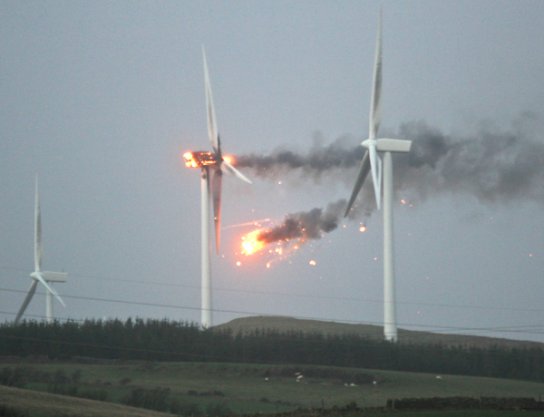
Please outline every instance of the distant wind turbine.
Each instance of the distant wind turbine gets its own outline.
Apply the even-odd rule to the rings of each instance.
[[[206,328],[212,327],[211,280],[210,253],[211,252],[209,227],[210,213],[210,193],[213,203],[215,234],[215,242],[216,252],[219,253],[220,241],[221,215],[221,198],[223,167],[228,171],[247,183],[252,183],[249,179],[233,166],[227,158],[223,156],[221,148],[220,137],[218,132],[210,80],[205,51],[202,47],[206,98],[208,134],[213,151],[190,151],[183,154],[187,168],[201,168],[201,327]]]
[[[41,226],[41,219],[39,198],[38,185],[38,179],[36,176],[35,193],[35,222],[34,245],[34,271],[30,275],[33,281],[30,288],[16,317],[15,324],[18,324],[33,296],[39,283],[45,287],[46,293],[46,312],[45,316],[48,323],[53,322],[53,295],[64,307],[65,304],[54,288],[48,285],[53,282],[66,282],[67,273],[61,272],[41,271],[41,265],[43,253]]]
[[[352,193],[345,212],[346,217],[353,205],[369,171],[371,171],[372,180],[377,209],[380,209],[381,197],[382,173],[383,173],[383,198],[384,208],[383,213],[384,233],[384,335],[386,340],[397,341],[395,282],[393,245],[393,168],[391,152],[409,152],[412,141],[400,139],[376,138],[381,119],[382,52],[382,16],[380,11],[378,23],[373,79],[373,86],[370,105],[369,124],[369,137],[360,144],[367,149],[363,157]],[[379,153],[383,153],[383,172],[382,170],[382,162]]]

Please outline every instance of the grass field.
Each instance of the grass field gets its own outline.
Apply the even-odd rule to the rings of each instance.
[[[299,408],[329,408],[355,402],[360,407],[382,407],[390,398],[463,396],[468,397],[544,397],[544,383],[485,378],[411,373],[316,366],[229,364],[219,363],[178,363],[124,362],[96,363],[27,363],[0,364],[0,368],[18,368],[25,378],[24,387],[34,391],[23,390],[25,396],[35,396],[27,401],[22,400],[17,406],[31,405],[41,399],[40,405],[34,408],[43,410],[47,397],[36,397],[41,392],[51,391],[61,393],[77,387],[76,395],[98,398],[115,403],[125,402],[131,394],[159,390],[178,403],[187,415],[190,411],[203,414],[252,413],[275,413],[289,411]],[[395,412],[398,417],[415,415],[425,417],[422,413],[413,414]],[[444,412],[439,415],[445,417],[462,415]],[[112,412],[84,415],[117,415]],[[7,397],[3,390],[0,396],[2,403]],[[63,397],[69,402],[80,401],[74,398]],[[103,402],[97,402],[100,407],[111,406]],[[489,414],[506,417],[510,414]],[[82,414],[55,414],[57,415],[81,415]],[[137,415],[132,412],[124,415]],[[55,399],[54,404],[61,400]]]
[[[0,386],[0,405],[14,409],[30,417],[125,417],[129,416],[134,417],[173,417],[169,414],[109,403],[34,391],[31,390]]]
[[[27,417],[129,417],[172,417],[175,415],[165,413],[125,406],[108,402],[102,402],[22,389],[0,386],[0,405],[5,406],[18,411]],[[355,412],[349,417],[486,417],[527,417],[536,416],[540,414],[523,411],[462,410],[458,411],[420,411],[416,412],[380,411],[371,411]]]

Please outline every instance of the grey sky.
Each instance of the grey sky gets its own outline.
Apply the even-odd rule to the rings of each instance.
[[[200,45],[206,46],[220,133],[226,152],[268,154],[280,148],[303,153],[317,141],[326,145],[340,138],[356,146],[366,135],[376,24],[380,3],[384,14],[382,132],[398,132],[403,124],[421,121],[454,139],[512,135],[543,146],[544,105],[542,28],[544,24],[544,3],[539,1],[373,2],[368,1],[166,2],[1,1],[0,6],[0,99],[0,318],[12,320],[31,282],[33,233],[33,181],[39,173],[46,269],[69,271],[68,283],[56,285],[68,307],[55,306],[57,316],[67,318],[140,316],[197,321],[199,317],[199,173],[184,168],[179,155],[187,149],[208,149]],[[398,319],[400,327],[453,332],[471,329],[473,333],[544,341],[544,218],[541,183],[536,195],[483,201],[461,189],[419,194],[407,186],[397,195],[396,228]],[[375,213],[369,220],[367,233],[359,233],[359,221],[349,221],[281,262],[272,257],[245,258],[239,255],[240,236],[252,228],[232,227],[224,229],[222,255],[213,259],[215,323],[250,313],[287,315],[351,322],[380,323],[382,319],[381,218]],[[320,207],[349,196],[356,170],[348,170],[314,180],[294,172],[273,180],[256,177],[252,187],[229,177],[225,180],[223,220],[225,227],[267,217],[280,223],[286,214]],[[37,294],[27,314],[44,315],[43,295]],[[401,197],[413,202],[414,207],[400,204]],[[142,303],[127,304],[103,299]]]

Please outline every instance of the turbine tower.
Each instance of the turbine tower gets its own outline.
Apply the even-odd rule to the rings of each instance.
[[[211,274],[210,257],[211,250],[209,226],[210,216],[210,194],[213,202],[213,212],[215,231],[215,244],[216,252],[219,253],[220,241],[221,213],[221,198],[223,167],[229,172],[246,182],[252,182],[238,170],[223,156],[221,148],[220,137],[218,132],[210,80],[205,51],[202,47],[204,73],[208,135],[213,151],[189,151],[184,153],[183,157],[188,168],[201,168],[201,326],[206,329],[212,326]]]
[[[46,305],[46,311],[45,316],[48,323],[53,322],[53,296],[64,306],[66,305],[53,287],[48,284],[55,282],[66,282],[67,273],[61,272],[42,271],[41,267],[43,251],[41,227],[41,219],[38,186],[38,179],[36,176],[35,195],[35,222],[34,245],[34,271],[30,275],[33,281],[29,290],[19,310],[15,319],[15,324],[18,324],[33,296],[39,283],[45,287]]]
[[[411,140],[383,138],[376,138],[381,119],[382,52],[382,17],[380,12],[378,24],[373,77],[373,87],[371,96],[369,120],[369,137],[360,144],[367,149],[361,162],[355,185],[344,215],[347,216],[370,170],[371,174],[377,208],[380,209],[381,197],[382,175],[383,173],[383,200],[384,252],[383,256],[384,264],[383,268],[384,278],[384,335],[386,340],[395,342],[397,338],[395,285],[393,234],[393,175],[392,152],[409,152],[411,147]],[[383,154],[383,171],[382,168],[382,160],[379,154]]]

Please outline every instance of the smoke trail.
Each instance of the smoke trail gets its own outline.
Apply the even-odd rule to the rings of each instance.
[[[315,208],[307,212],[302,212],[290,214],[286,216],[282,224],[270,229],[263,230],[259,235],[259,240],[266,243],[296,239],[308,240],[319,239],[323,234],[331,232],[337,228],[340,220],[340,216],[346,205],[347,201],[343,199],[336,202],[328,204],[325,209]]]
[[[468,137],[458,137],[447,135],[423,122],[404,123],[393,137],[405,138],[413,140],[412,151],[408,154],[394,155],[395,189],[408,191],[416,198],[426,198],[445,193],[463,193],[471,195],[484,202],[505,202],[517,199],[544,204],[544,143],[531,140],[531,117],[527,116],[516,122],[510,131],[499,131],[488,127]],[[275,179],[288,173],[300,173],[306,179],[317,181],[323,177],[335,179],[352,180],[355,174],[347,174],[346,169],[355,169],[362,157],[364,150],[358,143],[349,145],[345,137],[327,146],[314,145],[306,155],[286,150],[276,151],[269,155],[245,155],[238,158],[237,165],[242,168],[253,170],[253,174],[262,178]]]
[[[402,190],[409,193],[411,199],[425,199],[445,193],[462,193],[476,197],[480,201],[487,203],[505,202],[522,200],[544,204],[544,143],[531,140],[532,134],[530,127],[531,117],[524,117],[517,122],[510,131],[499,131],[488,127],[469,137],[456,137],[442,133],[439,129],[431,127],[422,122],[403,123],[395,137],[411,139],[413,143],[411,152],[406,155],[397,155],[394,162],[395,178],[395,191]],[[327,146],[314,145],[306,155],[286,150],[277,151],[269,155],[248,155],[239,157],[237,163],[239,167],[253,170],[256,175],[264,178],[275,179],[290,172],[300,172],[305,177],[317,181],[325,174],[330,178],[355,179],[355,173],[348,174],[345,170],[356,169],[365,150],[360,146],[349,145],[344,137]],[[287,215],[282,224],[260,233],[259,239],[267,243],[298,238],[303,240],[318,239],[337,228],[346,205],[346,199],[327,204],[325,209],[315,208],[307,212],[301,212]],[[363,214],[368,218],[376,208],[368,178],[357,203],[349,217],[353,219]]]
[[[364,149],[360,146],[354,146],[353,141],[349,141],[347,137],[343,137],[326,146],[322,146],[315,143],[307,154],[301,154],[290,150],[282,149],[276,151],[269,155],[265,155],[253,154],[238,156],[236,162],[238,166],[243,168],[252,169],[257,176],[272,179],[284,174],[289,171],[298,171],[306,176],[310,176],[315,180],[319,178],[321,174],[331,170],[352,168],[357,165],[361,159],[364,153]]]

